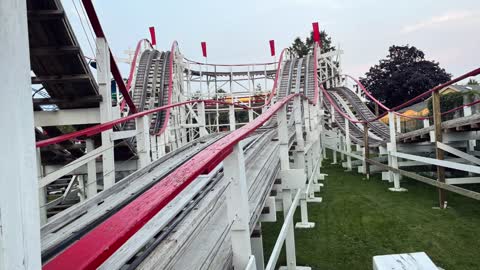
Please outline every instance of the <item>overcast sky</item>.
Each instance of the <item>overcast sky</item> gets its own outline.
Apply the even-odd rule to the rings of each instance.
[[[406,0],[400,1],[380,0],[246,0],[215,0],[189,1],[185,0],[155,1],[140,0],[130,1],[95,0],[94,3],[114,55],[122,57],[123,49],[134,48],[138,40],[149,36],[148,26],[156,26],[158,48],[165,50],[169,49],[173,40],[179,41],[181,52],[190,59],[201,59],[200,41],[207,41],[209,62],[214,63],[238,63],[270,61],[268,39],[275,39],[278,53],[282,48],[289,46],[296,36],[306,37],[311,29],[311,22],[318,21],[322,30],[326,31],[345,52],[342,58],[344,72],[357,76],[363,76],[368,69],[386,55],[389,46],[410,44],[419,48],[425,52],[427,58],[437,61],[449,72],[457,76],[480,66],[480,0]],[[73,3],[80,9],[80,0],[62,0],[72,25],[86,55],[92,55]],[[126,73],[126,64],[121,69]]]

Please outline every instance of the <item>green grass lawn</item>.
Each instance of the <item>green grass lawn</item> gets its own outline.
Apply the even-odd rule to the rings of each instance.
[[[323,203],[309,203],[308,208],[310,221],[317,223],[314,229],[295,229],[297,265],[309,266],[313,269],[351,270],[372,269],[372,257],[376,255],[425,251],[432,259],[436,265],[448,270],[469,269],[480,269],[480,202],[448,192],[448,210],[431,209],[437,204],[437,189],[413,180],[403,180],[401,185],[409,190],[405,193],[396,193],[388,191],[389,183],[380,179],[380,175],[376,174],[367,181],[363,175],[353,172],[346,172],[339,165],[330,165],[331,160],[324,160],[322,172],[329,174],[324,182],[325,186],[319,194],[323,199]],[[262,227],[266,262],[270,255],[282,223],[280,219],[277,223],[263,223]],[[283,250],[277,266],[286,264]],[[298,208],[295,217],[295,222],[300,220],[300,208]],[[277,217],[282,218],[280,211]]]

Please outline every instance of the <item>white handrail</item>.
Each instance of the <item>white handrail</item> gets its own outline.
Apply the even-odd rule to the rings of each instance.
[[[292,220],[300,198],[301,190],[297,190],[297,191],[293,201],[286,216],[278,237],[274,247],[271,254],[265,270],[274,270],[277,261],[282,248],[282,247],[287,235],[287,229],[288,231],[290,225],[294,223],[290,222]]]

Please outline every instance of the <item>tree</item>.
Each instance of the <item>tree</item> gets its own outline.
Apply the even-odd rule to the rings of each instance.
[[[467,85],[479,85],[478,81],[474,79],[469,79],[469,82],[468,80]]]
[[[396,46],[394,45],[389,48],[389,53],[386,58],[381,60],[366,73],[366,78],[361,78],[360,81],[374,96],[388,107],[392,107],[401,104],[422,93],[442,83],[449,81],[451,77],[444,69],[440,67],[438,62],[426,60],[424,53],[420,50],[413,46]]]
[[[221,88],[219,90],[218,88],[213,98],[214,99],[221,99],[225,97],[226,91]]]
[[[313,46],[314,42],[313,37],[313,31],[311,31],[310,36],[305,39],[305,43],[300,37],[295,38],[294,42],[292,44],[287,50],[294,56],[300,58],[305,56],[313,51]],[[332,40],[325,31],[321,31],[320,36],[322,46],[321,53],[329,52],[330,51],[335,50],[335,48],[332,44]]]

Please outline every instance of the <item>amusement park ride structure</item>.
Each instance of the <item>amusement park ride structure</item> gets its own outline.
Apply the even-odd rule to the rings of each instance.
[[[286,269],[310,269],[296,265],[294,228],[311,228],[316,225],[308,220],[308,204],[323,201],[318,195],[326,175],[319,172],[327,148],[332,150],[334,164],[339,152],[345,168],[367,174],[381,172],[383,179],[393,183],[392,191],[406,191],[401,186],[402,175],[438,187],[440,208],[447,207],[446,190],[479,200],[480,194],[458,185],[480,182],[480,161],[476,147],[480,119],[475,100],[455,110],[463,111],[462,117],[442,122],[438,91],[446,86],[480,73],[480,68],[439,86],[396,108],[387,108],[367,91],[358,80],[341,72],[341,49],[322,53],[318,35],[312,53],[297,59],[284,49],[275,62],[232,65],[199,63],[185,58],[175,41],[169,51],[160,51],[146,39],[138,42],[126,83],[120,74],[97,16],[90,0],[81,0],[96,38],[96,77],[88,65],[59,0],[25,1],[5,0],[0,3],[3,36],[1,45],[6,54],[0,70],[5,80],[2,124],[12,131],[11,138],[2,138],[3,151],[8,152],[8,160],[2,160],[0,235],[0,269],[256,269],[274,269],[283,246],[286,251]],[[433,96],[434,118],[415,118],[425,124],[424,128],[400,134],[400,109],[429,95]],[[272,253],[265,262],[262,245],[261,222],[277,222],[276,211],[283,211],[283,224]],[[375,115],[367,105],[367,101],[378,104],[386,113]],[[292,218],[299,205],[302,220],[294,226]],[[389,126],[378,120],[388,114]],[[37,85],[33,99],[30,93],[31,85]],[[112,96],[112,76],[116,85]],[[415,173],[406,169],[415,166]],[[34,96],[41,91],[41,99]]]

